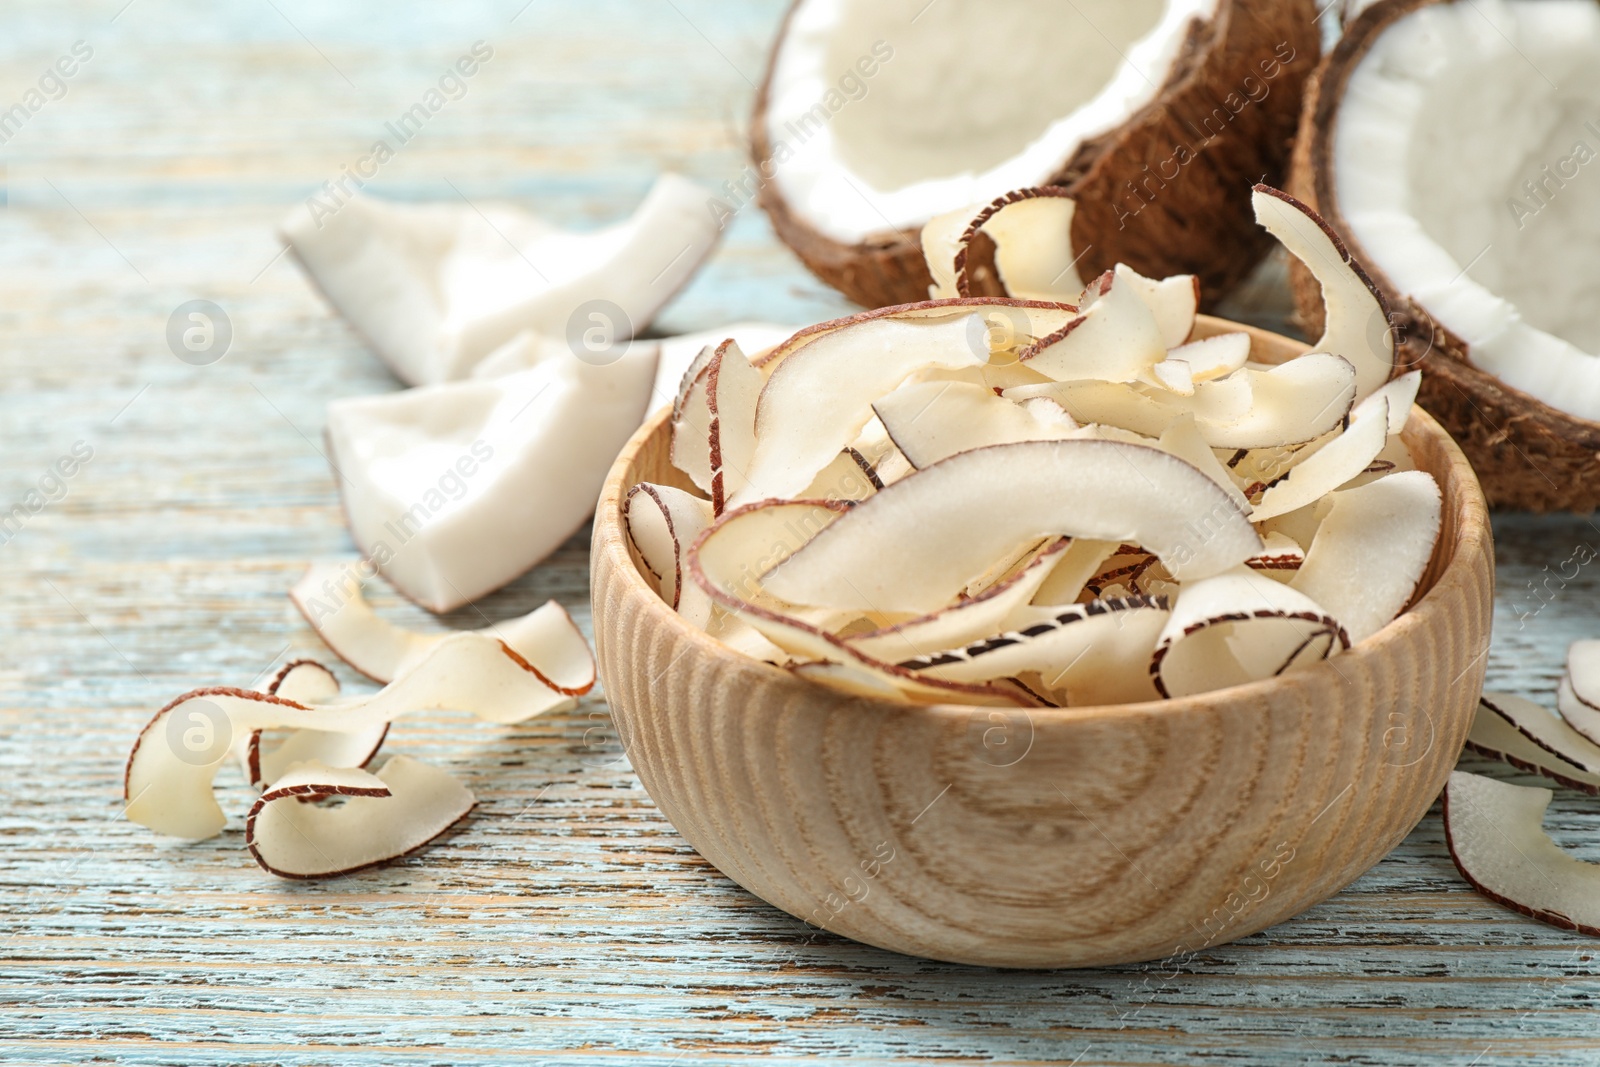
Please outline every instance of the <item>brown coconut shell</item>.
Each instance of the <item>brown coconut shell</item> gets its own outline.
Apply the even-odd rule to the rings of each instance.
[[[1489,503],[1496,507],[1548,511],[1591,512],[1600,504],[1600,424],[1560,412],[1469,363],[1469,346],[1436,322],[1421,305],[1400,290],[1353,237],[1337,201],[1332,165],[1332,139],[1339,108],[1351,73],[1383,33],[1401,18],[1428,4],[1456,0],[1379,0],[1354,19],[1307,86],[1288,190],[1321,214],[1366,268],[1387,299],[1400,350],[1398,363],[1424,369],[1418,402],[1455,437],[1477,473]],[[1303,265],[1291,261],[1290,276],[1297,310],[1309,333],[1320,332],[1323,316],[1320,286]]]
[[[1092,278],[1122,261],[1147,276],[1198,275],[1210,305],[1243,279],[1271,246],[1271,239],[1254,224],[1249,191],[1256,182],[1283,184],[1303,89],[1321,54],[1314,0],[1220,0],[1215,20],[1192,23],[1186,40],[1157,97],[1120,128],[1081,146],[1044,184],[1061,186],[1079,202],[1071,230],[1074,248],[1084,250],[1079,275]],[[883,232],[851,245],[824,235],[792,211],[774,181],[762,184],[758,198],[780,237],[817,277],[866,308],[926,300],[931,282],[916,230]],[[798,0],[781,28],[755,103],[751,155],[763,176],[773,150],[765,120],[771,77]],[[1266,95],[1252,101],[1252,86],[1265,86]],[[1275,77],[1265,78],[1263,64],[1277,64]]]

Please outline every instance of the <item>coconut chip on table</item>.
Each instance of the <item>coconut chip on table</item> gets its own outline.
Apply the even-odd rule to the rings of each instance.
[[[1450,855],[1463,877],[1485,897],[1538,921],[1593,937],[1600,936],[1600,864],[1585,862],[1565,852],[1541,827],[1553,790],[1505,782],[1457,768],[1444,792],[1444,824]],[[1600,796],[1600,745],[1594,736],[1600,700],[1600,639],[1575,641],[1568,649],[1567,669],[1556,691],[1556,711],[1516,694],[1483,692],[1466,745],[1470,750],[1585,795]]]
[[[870,312],[807,329],[753,361],[735,344],[708,346],[685,374],[671,418],[671,460],[694,490],[642,483],[629,491],[624,518],[641,572],[686,619],[734,648],[824,685],[900,701],[1083,705],[1186,695],[1279,675],[1339,654],[1387,625],[1413,598],[1439,535],[1442,497],[1432,477],[1414,466],[1400,437],[1419,383],[1416,372],[1396,377],[1391,337],[1362,327],[1384,308],[1357,268],[1341,259],[1315,265],[1334,299],[1327,331],[1311,352],[1276,366],[1252,362],[1248,332],[1194,338],[1199,295],[1194,277],[1148,279],[1122,264],[1077,291],[1070,248],[1035,248],[1044,232],[1063,238],[1073,203],[1055,192],[1023,191],[967,216],[935,219],[924,234],[935,294],[972,292],[968,254],[987,256],[986,287],[1017,285],[1028,301],[959,296]],[[1257,219],[1296,256],[1321,257],[1321,220],[1276,189],[1256,188]]]
[[[220,834],[228,822],[214,792],[214,777],[231,754],[239,763],[245,780],[260,793],[246,817],[246,848],[265,871],[287,878],[333,877],[392,859],[429,843],[463,818],[476,803],[471,791],[448,772],[400,754],[368,771],[396,721],[422,712],[465,711],[484,721],[507,725],[571,706],[596,683],[595,663],[586,641],[564,609],[553,601],[525,616],[481,630],[421,635],[383,620],[365,603],[352,568],[320,565],[308,572],[292,593],[294,601],[332,650],[356,669],[387,684],[374,693],[339,700],[339,682],[326,667],[307,659],[289,663],[258,691],[215,686],[191,690],[161,709],[140,733],[128,758],[124,786],[127,818],[160,833],[198,841]]]

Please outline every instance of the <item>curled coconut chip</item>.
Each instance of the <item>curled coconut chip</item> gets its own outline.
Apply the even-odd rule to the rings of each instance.
[[[134,743],[125,774],[126,815],[130,820],[162,833],[192,839],[204,839],[219,833],[227,821],[212,792],[213,780],[230,747],[225,743],[213,751],[209,744],[186,745],[185,730],[196,729],[208,737],[239,737],[253,731],[283,728],[362,734],[411,713],[440,710],[467,711],[486,721],[508,724],[571,705],[572,695],[551,686],[531,663],[499,641],[474,633],[456,633],[439,642],[405,672],[378,693],[331,704],[308,704],[261,692],[222,687],[196,689],[174,700],[151,719]]]
[[[1568,650],[1567,671],[1558,688],[1558,708],[1564,718],[1580,735],[1600,746],[1600,640],[1581,640],[1572,643]]]
[[[1481,696],[1466,746],[1485,756],[1500,759],[1523,770],[1543,776],[1571,788],[1588,793],[1600,795],[1600,775],[1584,771],[1565,758],[1556,755],[1548,748],[1532,740],[1517,724],[1514,718],[1517,698],[1504,694],[1485,693]]]
[[[1444,793],[1444,826],[1450,855],[1464,878],[1483,895],[1515,911],[1544,923],[1600,938],[1600,865],[1580,861],[1560,848],[1543,830],[1543,817],[1554,794],[1549,789],[1520,786],[1457,770],[1452,772]]]
[[[330,649],[350,666],[378,683],[388,683],[412,667],[456,631],[425,634],[399,627],[378,616],[362,595],[361,582],[352,565],[323,563],[313,564],[289,592],[290,599]],[[551,689],[576,697],[590,691],[596,680],[595,660],[581,631],[563,606],[552,600],[531,613],[474,631],[482,636],[503,642],[511,651],[525,658]],[[348,765],[327,760],[335,766]]]
[[[1418,384],[1415,373],[1391,380],[1394,353],[1360,329],[1376,304],[1352,262],[1323,258],[1331,321],[1318,349],[1273,367],[1250,363],[1251,335],[1239,332],[1192,341],[1199,294],[1193,276],[1149,280],[1118,264],[1068,303],[969,297],[887,308],[804,329],[753,361],[728,344],[707,348],[686,372],[674,412],[672,458],[701,494],[640,484],[628,496],[628,524],[635,554],[669,605],[722,641],[805,677],[859,694],[909,701],[1079,705],[1179,696],[1271,677],[1319,662],[1380,630],[1413,599],[1441,528],[1438,485],[1411,462],[1401,437]],[[1043,263],[1061,267],[1060,229],[1071,201],[1033,191],[997,201],[975,221],[939,218],[923,234],[938,285],[979,287],[1031,278],[1031,295],[1068,295],[1037,284]],[[1327,234],[1295,201],[1258,189],[1258,216],[1297,255],[1317,259]]]
[[[263,730],[253,730],[238,739],[238,755],[246,780],[258,790],[275,781],[295,764],[314,760],[336,767],[365,767],[377,754],[388,734],[389,723],[380,723],[362,731],[340,732],[304,728],[290,731],[278,745],[268,748],[263,745]],[[262,689],[265,693],[308,705],[332,704],[341,690],[337,678],[323,665],[308,659],[286,663]]]
[[[257,799],[246,819],[246,848],[264,870],[284,878],[303,879],[343,875],[394,859],[427,844],[466,816],[477,803],[474,794],[446,771],[404,756],[395,756],[374,774],[357,768],[328,766],[314,761],[296,765]],[[338,806],[288,801],[340,799]]]
[[[621,319],[599,324],[619,341],[644,328],[713,249],[721,229],[705,208],[710,192],[677,175],[663,174],[630,219],[610,228],[583,234],[563,231],[517,208],[463,204],[407,205],[356,196],[320,217],[311,205],[299,207],[281,224],[283,236],[316,285],[407,385],[431,384],[467,377],[477,363],[527,329],[548,337],[565,337],[572,315],[590,301],[606,301],[621,310]]]

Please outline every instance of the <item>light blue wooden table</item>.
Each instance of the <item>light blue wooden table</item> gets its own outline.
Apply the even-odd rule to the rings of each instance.
[[[259,0],[12,0],[0,15],[0,110],[10,106],[80,40],[93,55],[1,145],[7,205],[0,213],[0,433],[5,511],[80,441],[93,455],[0,550],[0,1061],[22,1063],[643,1064],[834,1059],[882,1063],[1600,1063],[1595,944],[1530,922],[1478,898],[1456,879],[1435,813],[1368,876],[1298,919],[1200,957],[1176,977],[1138,966],[1088,972],[1000,973],[910,960],[817,933],[748,896],[698,858],[664,820],[628,768],[600,700],[502,734],[442,718],[405,729],[394,748],[450,765],[481,797],[477,813],[438,846],[392,867],[321,885],[269,880],[243,854],[238,828],[202,845],[173,845],[118,819],[122,759],[137,728],[170,697],[199,684],[248,684],[288,657],[322,651],[283,595],[306,559],[350,551],[319,440],[326,400],[396,385],[281,255],[272,227],[285,210],[353,159],[477,39],[495,52],[470,87],[384,168],[373,190],[402,198],[512,198],[580,226],[624,213],[664,167],[717,186],[740,173],[742,132],[779,0],[490,0],[397,4]],[[1529,589],[1600,532],[1584,519],[1500,523],[1502,601],[1490,684],[1548,697],[1569,637],[1599,632],[1600,571],[1552,581],[1541,608]],[[669,333],[752,317],[804,323],[847,310],[777,243],[752,208],[738,215],[713,263],[659,321]],[[586,540],[577,537],[546,565],[478,607],[498,619],[555,595],[587,624]],[[201,368],[175,360],[164,339],[168,314],[196,297],[222,305],[236,333],[225,359]],[[1562,795],[1552,821],[1564,843],[1600,860],[1595,802]],[[1283,298],[1269,269],[1241,312],[1270,323]],[[380,605],[415,625],[436,625],[390,596]],[[222,800],[240,813],[247,794],[230,781]],[[446,622],[477,625],[472,609]]]

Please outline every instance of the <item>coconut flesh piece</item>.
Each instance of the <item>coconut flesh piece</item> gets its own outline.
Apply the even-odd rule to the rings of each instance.
[[[1534,702],[1512,694],[1485,692],[1480,701],[1488,709],[1503,718],[1528,740],[1567,766],[1587,773],[1600,775],[1600,746],[1586,737],[1563,718]]]
[[[1337,491],[1328,496],[1329,510],[1321,522],[1290,585],[1323,606],[1341,622],[1353,644],[1366,639],[1396,617],[1412,599],[1436,545],[1441,527],[1442,497],[1434,477],[1423,471],[1394,473],[1362,486]]]
[[[377,693],[331,704],[305,704],[265,693],[224,687],[197,689],[183,695],[159,711],[135,741],[125,772],[125,815],[132,821],[164,834],[199,840],[218,834],[227,821],[212,792],[213,777],[232,747],[225,740],[255,731],[282,728],[361,733],[392,722],[400,716],[423,711],[463,710],[489,722],[508,724],[571,705],[573,697],[551,687],[529,662],[492,638],[460,632],[439,643],[413,667]],[[219,732],[225,743],[209,744]],[[191,731],[197,743],[189,745]]]
[[[1600,744],[1600,640],[1582,640],[1571,643],[1568,650],[1567,671],[1558,689],[1558,707],[1562,715],[1578,733],[1596,744]]]
[[[711,604],[697,584],[689,580],[684,558],[688,547],[713,520],[712,508],[708,502],[676,487],[641,482],[629,490],[624,507],[624,522],[630,541],[648,568],[657,578],[659,593],[666,602],[693,624],[703,629],[710,623]]]
[[[1473,887],[1490,899],[1538,921],[1593,937],[1600,936],[1600,865],[1580,861],[1561,849],[1543,830],[1543,819],[1553,794],[1549,789],[1516,785],[1457,770],[1451,774],[1444,793],[1443,814],[1447,845],[1458,870]]]
[[[1191,383],[1205,382],[1225,377],[1244,367],[1251,351],[1251,341],[1248,333],[1230,332],[1184,343],[1168,349],[1164,362],[1184,364]]]
[[[1152,0],[1094,5],[1092,13],[1048,10],[1033,4],[987,4],[966,0],[925,7],[922,0],[847,0],[837,3],[803,0],[790,13],[765,91],[764,142],[784,146],[772,181],[791,211],[833,239],[853,244],[887,229],[916,229],[936,215],[970,204],[985,204],[1008,191],[1044,184],[1081,146],[1118,128],[1158,97],[1168,72],[1184,53],[1192,19],[1209,20],[1218,8],[1215,0]],[[840,105],[821,100],[824,90],[838,82],[843,70],[864,90],[852,100],[831,89]],[[971,56],[1006,56],[1003,63],[972,63]],[[870,68],[870,83],[854,77]]]
[[[1200,302],[1199,280],[1195,275],[1182,274],[1159,279],[1145,277],[1125,264],[1119,263],[1085,288],[1078,301],[1081,311],[1086,311],[1100,299],[1109,294],[1116,284],[1125,285],[1134,291],[1155,317],[1166,348],[1173,349],[1183,346],[1192,334]]]
[[[1063,439],[1080,427],[1062,409],[1045,398],[1023,404],[997,397],[992,390],[966,381],[911,381],[873,402],[872,407],[892,441],[913,467],[921,469],[957,453],[983,446],[1032,440]]]
[[[1354,393],[1354,370],[1343,358],[1325,353],[1310,353],[1267,370],[1247,367],[1227,377],[1195,385],[1193,394],[1186,397],[1162,388],[1095,381],[1077,381],[1015,387],[1004,391],[1005,398],[1016,400],[1045,396],[1057,401],[1077,422],[1110,425],[1157,437],[1176,420],[1189,414],[1209,447],[1241,449],[1274,448],[1311,440],[1338,427],[1349,413]]]
[[[811,667],[803,672],[831,685],[853,691],[871,690],[876,695],[901,693],[900,699],[926,698],[938,701],[1023,706],[1032,702],[1013,687],[989,683],[969,684],[917,677],[915,673],[864,653],[832,632],[841,620],[853,618],[859,613],[810,613],[811,619],[801,617],[800,609],[771,592],[750,564],[751,558],[782,559],[805,544],[815,531],[836,522],[849,505],[815,501],[771,501],[740,507],[724,514],[695,540],[689,551],[689,568],[696,582],[721,609],[741,619],[794,658]]]
[[[622,310],[621,321],[583,322],[606,331],[608,344],[643,330],[661,307],[685,284],[716,243],[721,230],[707,208],[709,192],[680,176],[663,174],[629,220],[590,234],[563,231],[515,207],[443,204],[407,205],[354,196],[329,218],[318,218],[302,205],[281,224],[283,236],[320,290],[407,385],[431,384],[467,377],[474,365],[526,329],[551,337],[565,337],[572,317],[588,301],[608,301]]]
[[[980,233],[992,243],[994,280],[1007,297],[1035,300],[1064,300],[1077,296],[1084,287],[1076,266],[1079,257],[1074,254],[1070,232],[1076,204],[1059,186],[1016,190],[1000,196],[973,217],[959,240],[952,266],[957,296],[975,296],[975,272],[979,267],[975,241]]]
[[[1157,643],[1150,665],[1151,676],[1163,696],[1182,697],[1280,675],[1294,668],[1318,662],[1350,645],[1338,621],[1305,595],[1265,576],[1243,568],[1184,585]]]
[[[491,381],[450,382],[386,395],[338,400],[328,406],[327,436],[352,535],[359,548],[403,594],[434,612],[449,611],[504,585],[546,557],[587,521],[611,463],[648,411],[655,363],[651,352],[631,349],[604,367],[570,356]]]
[[[314,760],[336,767],[365,767],[376,755],[388,734],[388,723],[383,723],[364,731],[350,733],[305,729],[291,731],[278,745],[268,748],[263,746],[262,731],[253,731],[237,739],[235,751],[247,782],[259,789],[275,781],[293,764]],[[340,693],[339,681],[327,668],[313,660],[303,659],[286,663],[260,691],[304,704],[330,704]]]
[[[1593,119],[1600,102],[1600,9],[1579,0],[1477,0],[1472,4],[1430,4],[1403,15],[1382,31],[1350,72],[1331,135],[1332,182],[1340,215],[1350,234],[1394,291],[1408,297],[1465,346],[1466,359],[1503,382],[1562,412],[1592,421],[1600,417],[1600,332],[1592,310],[1600,296],[1600,275],[1591,252],[1600,240],[1600,194],[1588,171],[1600,146]]]
[[[1058,535],[1142,543],[1183,580],[1220,573],[1258,552],[1262,543],[1238,505],[1210,478],[1160,449],[1109,441],[1065,440],[996,445],[961,453],[910,475],[859,504],[766,574],[765,588],[791,602],[840,608],[926,612],[938,608],[991,562],[1023,544]]]
[[[1365,471],[1387,443],[1389,418],[1387,400],[1354,418],[1342,434],[1294,465],[1263,493],[1252,514],[1254,521],[1264,521],[1312,504]]]
[[[1319,215],[1289,195],[1265,185],[1256,185],[1252,196],[1257,222],[1272,234],[1320,283],[1325,313],[1325,329],[1312,347],[1313,351],[1334,353],[1350,362],[1356,371],[1355,401],[1360,401],[1383,386],[1395,373],[1396,348],[1386,303],[1370,278]]]
[[[742,488],[728,497],[735,506],[757,499],[789,497],[806,487],[831,460],[858,435],[873,416],[871,404],[914,372],[928,367],[963,368],[984,366],[988,359],[987,328],[976,314],[962,314],[928,321],[904,320],[885,317],[864,319],[821,336],[787,356],[773,368],[760,395],[754,422],[755,443]]]
[[[291,601],[328,647],[343,661],[372,680],[384,685],[417,664],[428,652],[457,631],[422,633],[400,627],[377,615],[363,596],[361,580],[351,564],[315,563],[289,591]],[[529,614],[490,625],[473,632],[499,641],[531,662],[552,687],[575,697],[589,691],[597,678],[594,658],[583,635],[564,607],[552,600]],[[348,765],[325,759],[332,766]],[[316,697],[300,702],[320,703]]]
[[[1531,741],[1493,705],[1481,700],[1467,742],[1467,747],[1485,756],[1502,760],[1525,771],[1540,775],[1568,787],[1594,795],[1600,795],[1600,775],[1586,773]]]
[[[261,868],[280,877],[302,879],[341,875],[391,860],[426,845],[464,817],[477,804],[474,794],[447,772],[404,756],[393,757],[374,774],[363,770],[311,762],[294,767],[257,799],[246,819],[246,846]],[[295,803],[289,801],[342,797],[339,806]]]
[[[1103,281],[1098,298],[1070,323],[1022,352],[1019,358],[1031,368],[1056,381],[1087,380],[1113,382],[1153,381],[1152,368],[1165,359],[1168,347],[1154,312],[1135,288],[1124,267],[1119,267],[1117,273]]]
[[[730,496],[744,487],[754,451],[756,411],[765,381],[762,372],[751,364],[736,343],[730,338],[696,358],[685,375],[673,408],[673,462],[711,496],[714,515],[722,513]]]

